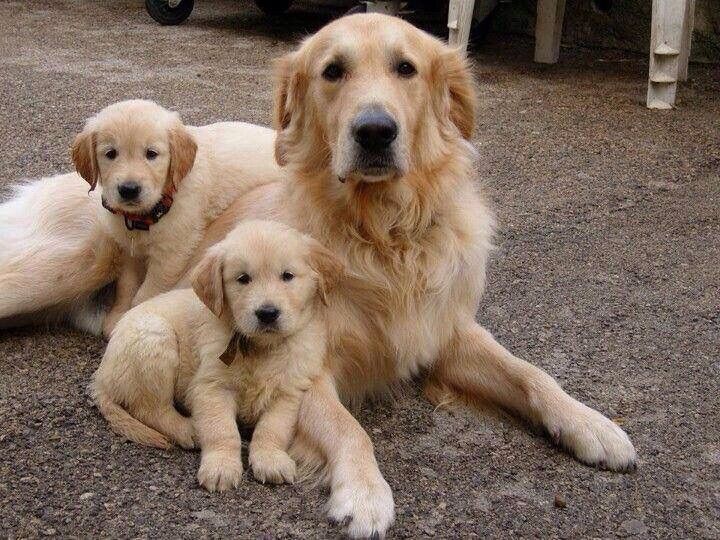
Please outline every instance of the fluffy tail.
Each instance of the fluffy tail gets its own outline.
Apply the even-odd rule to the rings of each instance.
[[[98,409],[108,422],[112,430],[116,433],[130,440],[143,445],[163,449],[170,449],[174,446],[166,436],[144,424],[132,416],[124,409],[116,403],[100,389],[93,391],[93,399]]]
[[[0,204],[0,319],[41,312],[51,309],[56,313],[82,311],[78,306],[89,300],[93,293],[116,279],[118,247],[102,229],[99,216],[102,210],[97,193],[88,195],[87,185],[77,174],[67,174],[19,185],[12,198]],[[78,326],[91,327],[98,324],[76,313],[71,319],[78,320]]]

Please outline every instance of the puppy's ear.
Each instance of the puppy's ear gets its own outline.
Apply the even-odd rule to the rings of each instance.
[[[439,99],[440,109],[439,114],[450,119],[465,139],[470,139],[474,129],[477,104],[477,98],[475,86],[466,57],[458,50],[445,47],[434,62],[434,70],[436,90],[441,92]]]
[[[291,124],[297,121],[301,112],[300,107],[301,96],[304,92],[305,78],[300,72],[298,64],[298,52],[292,52],[276,60],[274,66],[275,77],[273,115],[273,126],[277,132],[275,144],[275,157],[278,164],[283,167],[287,162],[287,152],[291,136]]]
[[[191,282],[193,290],[203,303],[218,317],[222,315],[224,303],[224,291],[222,271],[223,265],[222,251],[213,246],[206,253],[203,258],[193,271]]]
[[[324,305],[328,306],[328,295],[333,288],[338,285],[345,273],[345,269],[341,260],[333,253],[314,239],[307,237],[309,242],[310,256],[309,264],[319,276],[318,289],[319,296]]]
[[[72,160],[77,172],[87,181],[90,186],[90,191],[94,190],[97,184],[99,177],[99,170],[97,162],[96,149],[96,137],[95,133],[86,128],[82,132],[77,135],[74,140],[71,148]]]
[[[197,144],[191,135],[184,126],[178,125],[169,130],[170,163],[168,171],[168,176],[173,185],[177,188],[181,180],[189,173],[193,166],[197,150]]]

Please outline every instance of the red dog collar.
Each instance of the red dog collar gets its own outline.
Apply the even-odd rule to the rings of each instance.
[[[129,231],[136,230],[148,231],[150,226],[158,222],[162,217],[168,213],[173,203],[173,196],[175,192],[175,187],[171,182],[170,188],[167,192],[163,192],[161,199],[149,212],[141,214],[130,213],[120,210],[114,209],[108,206],[104,198],[101,198],[103,207],[113,214],[124,216],[125,226]]]

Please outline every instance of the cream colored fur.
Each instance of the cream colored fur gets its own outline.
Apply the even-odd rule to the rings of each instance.
[[[94,291],[118,278],[116,304],[102,325],[107,336],[119,317],[132,306],[175,287],[209,224],[239,196],[255,186],[281,179],[281,170],[273,164],[272,149],[274,134],[270,129],[238,122],[224,122],[201,127],[184,126],[177,115],[150,101],[132,100],[111,105],[89,120],[73,145],[73,160],[87,182],[77,174],[65,174],[26,184],[18,188],[16,195],[0,206],[0,322],[26,314],[77,311]],[[123,207],[117,199],[117,185],[126,178],[140,183],[146,196],[138,210],[145,211],[155,205],[166,182],[175,182],[177,189],[171,211],[147,231],[127,231],[123,216],[112,214],[101,206],[101,195],[114,207]],[[146,160],[145,153],[150,147],[159,154],[153,161]],[[104,157],[111,146],[118,155],[112,162]],[[90,320],[83,327],[97,331],[98,323]],[[98,187],[88,194],[88,184]]]
[[[339,401],[357,399],[414,375],[426,374],[426,395],[435,403],[486,401],[544,427],[556,442],[586,464],[624,471],[635,467],[636,453],[627,435],[615,423],[569,396],[548,374],[510,353],[474,320],[483,288],[493,222],[488,206],[474,182],[470,139],[475,121],[476,96],[470,73],[462,55],[399,19],[377,15],[359,15],[340,18],[306,40],[297,51],[278,61],[274,120],[278,131],[275,151],[288,179],[246,191],[209,229],[195,256],[224,237],[238,220],[259,217],[280,219],[317,239],[344,260],[348,274],[328,298],[328,364],[331,374],[318,380],[302,400],[293,454],[326,464],[331,491],[328,514],[339,522],[350,516],[350,536],[384,535],[394,518],[393,494],[380,473],[369,437]],[[395,145],[397,167],[383,176],[370,177],[354,170],[354,148],[348,137],[353,115],[374,101],[382,105],[398,122],[399,132]],[[342,59],[346,72],[332,84],[321,76],[328,63]],[[415,76],[398,78],[398,61],[409,60],[416,68]]]
[[[324,299],[342,269],[331,254],[310,238],[276,222],[249,222],[239,225],[225,240],[210,250],[193,275],[194,290],[184,289],[162,294],[130,310],[119,322],[91,385],[92,398],[115,432],[144,445],[168,448],[173,443],[190,448],[197,442],[202,450],[198,481],[211,492],[237,486],[242,477],[241,441],[235,418],[256,426],[250,446],[249,461],[255,477],[264,482],[294,482],[296,465],[287,452],[295,431],[298,410],[304,393],[322,373],[326,342]],[[229,367],[219,359],[236,331],[242,332],[249,344],[247,350],[240,350]],[[269,304],[279,308],[279,317],[272,327],[261,326],[255,313],[260,306]],[[185,404],[192,418],[179,415],[173,402]],[[250,283],[238,283],[238,277],[244,274],[250,278]]]
[[[263,186],[244,195],[210,227],[201,251],[221,237],[238,220],[271,214],[312,235],[344,260],[348,274],[328,300],[329,367],[333,378],[320,381],[306,394],[300,413],[295,453],[327,462],[331,491],[328,514],[339,521],[351,515],[350,536],[383,535],[393,519],[393,497],[377,467],[369,437],[339,403],[385,390],[393,383],[426,372],[426,394],[435,404],[490,402],[543,426],[554,440],[585,463],[619,471],[635,468],[635,449],[626,434],[613,422],[566,394],[548,374],[507,352],[474,318],[485,283],[485,271],[493,227],[492,213],[472,178],[472,149],[468,142],[473,127],[476,98],[470,74],[462,55],[399,19],[377,15],[359,15],[336,20],[303,43],[299,50],[278,61],[275,118],[277,128],[276,157],[286,168],[290,181]],[[388,110],[399,124],[399,134],[392,147],[397,165],[394,171],[373,179],[347,165],[357,162],[348,124],[368,104]],[[330,82],[321,77],[325,67],[338,59],[344,64],[344,77]],[[414,77],[399,77],[394,68],[404,58],[417,68]]]

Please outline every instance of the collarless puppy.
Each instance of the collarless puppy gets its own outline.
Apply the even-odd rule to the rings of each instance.
[[[73,144],[72,155],[77,172],[90,184],[91,191],[98,187],[100,194],[98,202],[107,210],[100,213],[101,226],[118,245],[122,254],[114,307],[104,321],[103,330],[107,338],[119,318],[131,307],[173,288],[182,275],[206,227],[245,189],[273,178],[260,177],[249,182],[238,182],[238,156],[227,150],[243,146],[234,143],[242,133],[238,123],[223,123],[200,127],[185,126],[178,115],[150,101],[130,100],[110,105],[88,120]]]
[[[170,291],[131,309],[118,323],[90,387],[95,403],[114,431],[141,444],[168,449],[174,443],[188,448],[199,442],[202,454],[198,480],[211,492],[237,486],[242,476],[241,441],[236,420],[256,425],[249,458],[255,477],[264,482],[294,481],[296,465],[286,452],[295,431],[298,410],[303,394],[322,373],[326,350],[325,301],[329,291],[340,278],[343,269],[335,257],[315,240],[277,222],[250,221],[240,224],[223,241],[209,250],[194,272],[193,289]],[[182,403],[191,414],[190,418],[180,415],[173,402]]]

